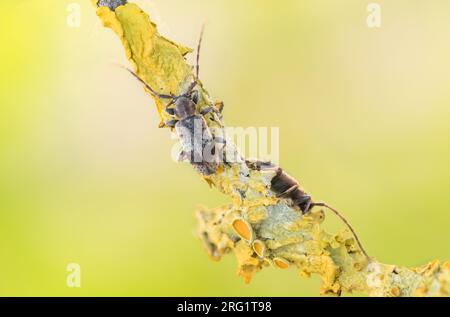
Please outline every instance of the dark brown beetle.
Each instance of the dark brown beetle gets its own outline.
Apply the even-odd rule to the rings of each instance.
[[[296,179],[289,175],[280,167],[269,162],[255,161],[251,161],[247,160],[246,162],[248,166],[252,169],[261,170],[271,170],[275,171],[275,175],[271,181],[271,189],[279,198],[283,198],[290,199],[295,207],[301,210],[303,214],[308,214],[314,205],[311,196],[307,194],[299,184]]]
[[[275,175],[271,180],[271,185],[270,190],[275,193],[278,198],[290,199],[294,207],[300,209],[303,215],[310,213],[313,207],[317,206],[326,208],[330,210],[342,220],[352,233],[359,247],[364,255],[369,259],[370,258],[363,247],[355,231],[351,225],[341,213],[324,202],[314,202],[309,194],[306,193],[297,180],[288,174],[280,167],[270,162],[266,162],[255,160],[247,160],[246,162],[248,167],[255,170],[271,170],[275,171]]]

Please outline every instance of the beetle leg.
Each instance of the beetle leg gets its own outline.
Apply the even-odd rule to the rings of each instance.
[[[204,116],[214,110],[213,107],[209,106],[200,111],[200,114]]]
[[[174,128],[176,124],[179,120],[173,119],[175,120],[170,120],[163,123],[165,124],[161,127],[165,127]]]
[[[195,102],[193,103],[197,105],[199,100],[199,92],[196,90],[195,89],[192,93],[192,101]]]
[[[159,94],[151,87],[138,75],[132,70],[128,68],[126,68],[129,73],[130,73],[139,81],[155,96],[161,99],[173,99],[176,97],[173,95]]]

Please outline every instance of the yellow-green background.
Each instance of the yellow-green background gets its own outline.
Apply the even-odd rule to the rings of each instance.
[[[174,163],[170,158],[172,143],[168,131],[157,128],[158,120],[155,107],[140,85],[114,63],[127,65],[121,45],[112,31],[102,28],[89,1],[31,0],[2,0],[0,6],[0,136],[0,295],[243,295],[247,296],[318,295],[319,279],[301,279],[294,270],[263,269],[248,286],[235,276],[235,258],[228,256],[218,263],[210,261],[193,234],[195,226],[194,211],[199,204],[215,207],[227,201],[226,197],[210,189],[187,165]],[[281,136],[280,164],[301,181],[309,192],[341,209],[356,228],[369,253],[384,262],[410,266],[423,264],[435,258],[450,259],[450,90],[450,1],[382,0],[382,29],[368,29],[366,22],[368,1],[234,0],[139,0],[160,26],[161,33],[183,44],[194,46],[203,22],[207,22],[201,61],[201,77],[214,96],[226,101],[225,120],[229,126],[279,126]],[[66,265],[71,262],[80,263],[82,271],[81,289],[66,287]],[[66,5],[71,2],[81,3],[81,28],[68,28]],[[333,220],[329,230],[338,228],[338,222]]]

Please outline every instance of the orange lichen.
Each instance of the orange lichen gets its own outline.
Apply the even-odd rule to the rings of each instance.
[[[392,287],[390,291],[391,295],[395,297],[401,296],[400,295],[400,289],[396,286],[394,287]]]
[[[281,269],[285,269],[289,268],[289,262],[283,258],[277,257],[273,259],[273,262],[275,266]]]
[[[255,240],[253,243],[253,249],[258,256],[262,258],[263,256],[264,258],[266,248],[265,243],[260,240]]]
[[[231,224],[236,233],[243,239],[247,241],[252,241],[253,237],[253,232],[252,228],[248,223],[248,222],[241,218],[236,218]]]

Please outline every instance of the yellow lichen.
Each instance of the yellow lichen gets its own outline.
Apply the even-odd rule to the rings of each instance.
[[[253,256],[253,251],[246,242],[240,240],[236,245],[233,250],[234,253],[238,261],[238,269],[237,274],[242,277],[246,283],[250,282],[254,274],[260,270],[262,266],[262,262],[258,259]]]
[[[247,213],[249,222],[252,224],[256,224],[261,222],[266,219],[268,215],[267,212],[267,208],[261,205],[256,206],[250,207],[249,206]]]
[[[101,7],[97,9],[97,14],[105,26],[113,30],[117,35],[121,41],[124,47],[126,56],[132,63],[138,75],[143,79],[156,91],[163,94],[175,94],[179,93],[181,84],[191,76],[192,67],[186,64],[183,56],[192,51],[191,49],[177,44],[165,38],[158,33],[155,24],[150,21],[149,16],[134,3],[129,3],[119,7],[113,12],[106,7]],[[160,99],[154,97],[160,117],[165,120],[165,113],[163,112],[164,104]]]

